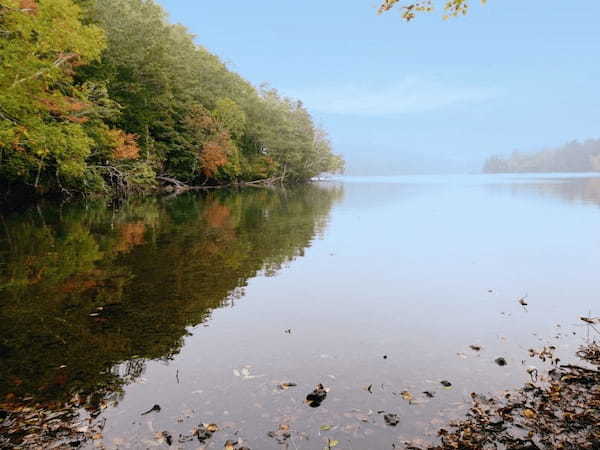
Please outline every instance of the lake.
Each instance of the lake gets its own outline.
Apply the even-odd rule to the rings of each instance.
[[[60,204],[48,202],[1,215],[0,238],[0,448],[57,447],[114,448],[223,448],[228,440],[253,449],[388,449],[435,440],[438,429],[467,411],[471,392],[498,394],[531,380],[533,366],[541,373],[552,365],[529,353],[548,348],[563,362],[572,360],[579,345],[600,335],[579,316],[600,315],[600,178],[588,175],[470,175],[466,176],[346,177],[300,187],[209,192],[137,199],[115,204],[101,200]],[[321,382],[329,392],[319,407],[309,407],[304,398]],[[398,426],[386,425],[384,414],[398,414]],[[508,365],[494,363],[501,356]]]

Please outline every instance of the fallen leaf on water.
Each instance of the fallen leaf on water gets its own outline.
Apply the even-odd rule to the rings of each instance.
[[[193,430],[193,434],[200,442],[204,442],[208,440],[212,437],[213,433],[219,430],[219,427],[215,424],[201,424],[198,428]]]
[[[506,358],[500,357],[494,360],[495,363],[500,366],[506,366],[507,364]]]
[[[307,395],[306,399],[306,403],[311,407],[315,408],[319,406],[324,401],[327,396],[329,389],[324,387],[322,384],[318,384],[313,392]]]
[[[472,350],[477,351],[481,351],[482,347],[477,345],[471,345],[469,346]]]
[[[322,425],[320,428],[320,430],[325,431],[327,431],[331,429],[332,428],[331,425]]]
[[[335,447],[339,444],[339,440],[328,440],[328,447],[325,447],[325,449],[329,449]]]
[[[423,394],[427,396],[429,398],[433,398],[435,397],[435,393],[430,391],[424,391]]]
[[[286,390],[292,387],[296,387],[297,385],[296,383],[290,382],[285,382],[287,383],[282,383],[278,385],[279,389],[282,390]]]
[[[412,399],[413,401],[413,394],[408,391],[402,391],[401,394],[400,394],[403,399],[410,402]]]
[[[154,412],[160,412],[161,410],[161,409],[160,405],[156,404],[146,411],[141,413],[141,415],[147,415]]]
[[[203,424],[205,429],[210,432],[213,433],[219,431],[219,429],[218,425],[214,424]]]
[[[443,380],[439,383],[446,389],[451,389],[453,384],[446,380]]]
[[[170,433],[166,431],[161,431],[163,432],[156,432],[154,436],[156,441],[160,442],[161,443],[165,442],[167,445],[171,446],[172,444],[172,437]]]
[[[235,446],[238,443],[231,440],[227,440],[225,443],[224,448],[227,450],[235,450]]]
[[[391,426],[397,426],[400,420],[398,415],[393,413],[389,413],[384,415],[384,419],[386,423],[387,424]]]

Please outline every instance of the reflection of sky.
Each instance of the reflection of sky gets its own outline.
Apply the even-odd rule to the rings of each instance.
[[[309,432],[313,440],[299,448],[322,448],[319,425],[357,423],[344,415],[356,408],[399,412],[403,421],[397,429],[385,428],[379,416],[375,425],[362,424],[357,438],[337,432],[342,445],[352,438],[356,448],[383,448],[399,436],[418,436],[439,413],[442,420],[472,391],[488,392],[516,386],[526,379],[525,366],[542,364],[527,357],[527,349],[553,344],[568,358],[585,333],[577,318],[591,311],[599,315],[597,269],[600,265],[600,209],[587,204],[568,202],[559,196],[535,195],[535,190],[510,189],[508,182],[496,183],[501,177],[429,182],[416,178],[407,183],[366,180],[344,183],[344,201],[335,207],[323,239],[314,242],[305,255],[275,277],[258,277],[250,282],[245,295],[233,308],[215,311],[208,327],[197,327],[174,362],[149,364],[144,383],[130,386],[122,406],[111,413],[122,424],[137,420],[137,413],[159,402],[165,411],[155,422],[168,424],[187,407],[195,411],[194,422],[232,422],[252,448],[277,448],[264,435],[286,419],[297,429]],[[317,410],[310,410],[300,402],[319,381],[333,388],[325,404]],[[424,390],[437,390],[437,397],[426,405],[410,406],[392,393],[407,389],[417,394]],[[295,381],[299,387],[283,393],[273,392],[274,382]],[[232,373],[247,364],[258,378],[244,381]],[[509,366],[500,369],[492,362],[498,355],[508,358]],[[107,433],[122,434],[124,426],[110,421]],[[452,381],[454,389],[443,392],[438,383],[444,379]],[[529,305],[527,312],[516,301],[527,293]],[[133,426],[131,433],[147,434],[146,424]],[[484,345],[480,356],[467,348],[474,343]],[[554,188],[573,186],[572,182],[562,179]],[[369,396],[361,387],[373,384],[375,393]],[[178,369],[181,385],[174,380]],[[282,332],[291,327],[291,336]]]

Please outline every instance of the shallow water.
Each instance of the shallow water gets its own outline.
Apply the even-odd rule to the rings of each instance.
[[[72,424],[97,430],[94,434],[55,433],[57,445],[71,440],[90,448],[168,448],[157,432],[169,431],[175,448],[222,448],[228,438],[253,449],[321,449],[336,440],[340,449],[402,448],[403,441],[435,439],[437,429],[466,411],[470,392],[495,393],[519,386],[530,378],[525,369],[550,365],[528,355],[528,348],[558,347],[556,355],[567,362],[579,344],[599,334],[578,317],[599,314],[600,220],[600,179],[592,176],[474,175],[383,178],[343,178],[301,188],[196,194],[133,201],[117,206],[96,202],[66,205],[47,204],[3,216],[0,232],[0,396],[15,404],[37,403],[57,411],[69,404]],[[201,423],[216,423],[220,429],[208,441],[177,442]],[[303,399],[320,382],[331,390],[320,408],[310,408]],[[381,411],[400,415],[398,427],[386,426]],[[282,424],[292,437],[282,440],[285,429],[270,437]],[[509,364],[501,368],[493,361],[504,356]],[[279,389],[283,382],[296,382],[295,388]],[[161,411],[140,415],[158,403]],[[414,401],[408,402],[400,393],[411,392]],[[471,343],[482,346],[480,353],[468,348]],[[24,440],[11,435],[11,447]],[[453,387],[444,390],[441,380],[449,380]],[[526,296],[527,308],[517,302]],[[429,400],[422,391],[435,392]]]

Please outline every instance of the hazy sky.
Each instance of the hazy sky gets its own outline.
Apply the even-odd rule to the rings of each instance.
[[[198,42],[223,58],[231,68],[255,84],[266,81],[286,94],[300,98],[330,134],[336,150],[347,158],[349,173],[363,174],[446,171],[456,172],[477,171],[486,155],[509,152],[515,149],[532,150],[561,144],[569,140],[600,137],[600,1],[593,0],[489,0],[487,7],[476,4],[469,16],[444,22],[439,15],[421,17],[409,24],[402,22],[398,11],[376,15],[377,0],[233,0],[229,1],[187,0],[159,0],[171,14],[171,20],[185,25],[198,36]]]

